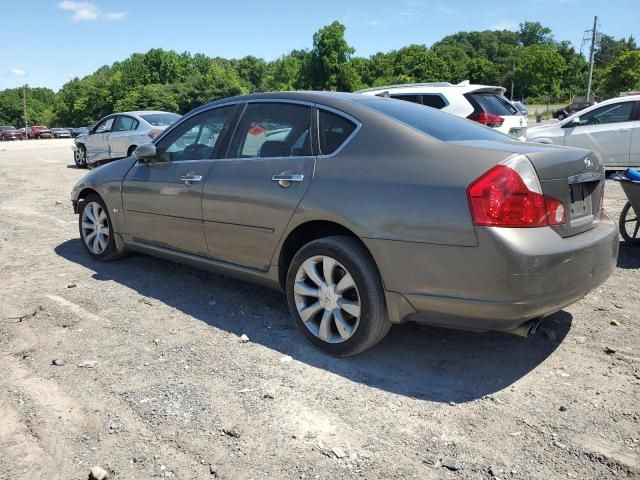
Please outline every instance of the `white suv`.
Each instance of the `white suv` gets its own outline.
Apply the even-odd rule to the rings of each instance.
[[[527,117],[522,115],[504,95],[506,89],[502,87],[478,85],[472,85],[467,80],[459,84],[455,85],[445,82],[396,85],[372,88],[357,92],[367,95],[386,96],[425,105],[461,117],[470,119],[521,140],[525,140],[528,121]]]

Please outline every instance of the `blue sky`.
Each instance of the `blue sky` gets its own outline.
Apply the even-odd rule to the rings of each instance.
[[[601,29],[606,33],[618,37],[633,35],[640,41],[640,0],[517,0],[513,2],[483,0],[395,0],[326,0],[311,3],[287,0],[269,1],[123,0],[93,0],[89,1],[33,0],[26,2],[5,0],[0,18],[0,41],[3,46],[0,58],[0,89],[27,84],[58,89],[71,78],[88,74],[99,67],[155,47],[180,51],[200,52],[211,56],[238,57],[251,54],[271,60],[295,48],[310,48],[314,31],[336,19],[347,25],[347,39],[359,55],[367,56],[378,51],[387,51],[414,43],[431,44],[446,35],[464,30],[515,29],[523,20],[538,21],[552,28],[557,39],[568,40],[580,49],[583,31],[591,27],[594,15],[598,15]]]

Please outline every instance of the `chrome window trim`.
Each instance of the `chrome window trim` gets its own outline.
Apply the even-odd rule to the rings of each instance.
[[[357,126],[354,130],[340,146],[340,147],[330,154],[320,154],[316,157],[319,159],[331,158],[339,154],[357,134],[362,127],[362,123],[355,117],[340,110],[321,104],[315,104],[317,117],[316,121],[317,125],[318,147],[320,147],[320,125],[319,116],[320,110],[324,110],[342,117],[350,121]]]

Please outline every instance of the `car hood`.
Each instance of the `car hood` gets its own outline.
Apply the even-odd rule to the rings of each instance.
[[[563,122],[556,122],[543,125],[534,126],[528,128],[528,133],[536,133],[555,130],[562,127],[563,124],[564,126],[565,121],[561,121]]]

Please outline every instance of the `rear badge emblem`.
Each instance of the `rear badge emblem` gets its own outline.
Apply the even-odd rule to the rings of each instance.
[[[592,167],[592,160],[587,157],[585,158],[584,159],[584,164],[587,169],[591,169]]]

